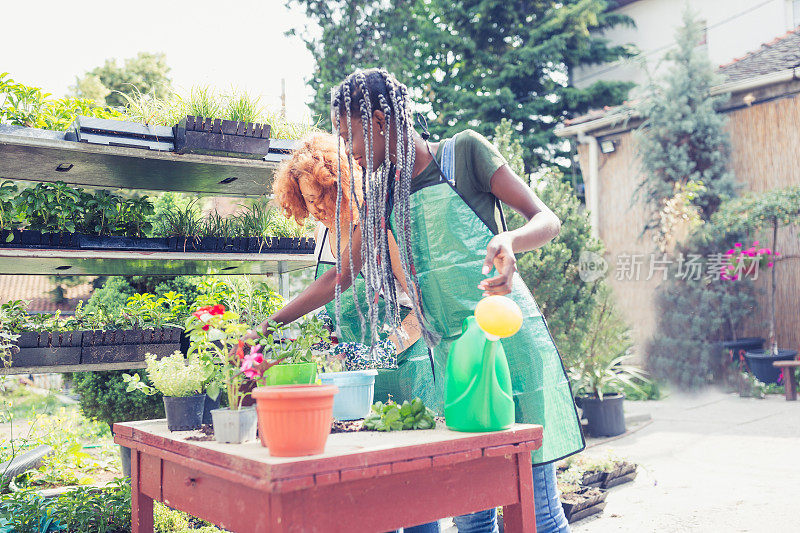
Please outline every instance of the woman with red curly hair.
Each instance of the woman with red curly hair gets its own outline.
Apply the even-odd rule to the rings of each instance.
[[[352,235],[358,225],[359,208],[362,204],[362,172],[359,166],[349,166],[346,152],[338,138],[330,134],[320,132],[311,135],[302,141],[291,157],[282,162],[275,175],[273,185],[274,202],[283,209],[286,216],[303,225],[310,215],[319,223],[315,232],[317,261],[316,278],[335,266],[337,247],[347,250]],[[380,333],[381,340],[373,346],[373,352],[363,343],[368,324],[366,294],[363,277],[359,276],[356,283],[341,294],[338,300],[340,320],[334,326],[332,317],[336,317],[336,298],[325,306],[324,316],[339,339],[333,353],[343,359],[348,371],[375,365],[379,367],[375,385],[375,400],[385,401],[389,395],[398,402],[419,397],[431,408],[440,412],[442,407],[435,399],[443,397],[434,390],[442,380],[436,381],[433,389],[429,384],[433,382],[433,371],[427,347],[420,337],[420,329],[414,313],[409,313],[412,303],[409,297],[396,241],[390,232],[388,241],[389,253],[398,302],[404,307],[402,323],[398,334]],[[341,224],[336,225],[336,207],[339,200]],[[338,189],[337,172],[341,176],[342,188]],[[341,191],[341,198],[337,198],[337,191]]]

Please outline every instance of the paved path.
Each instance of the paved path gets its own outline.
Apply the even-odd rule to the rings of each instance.
[[[630,434],[613,441],[590,440],[586,454],[601,457],[611,452],[639,464],[639,474],[635,482],[611,489],[604,514],[573,524],[572,533],[637,532],[763,532],[776,533],[800,531],[800,402],[786,402],[782,396],[771,396],[764,400],[747,399],[717,391],[691,396],[674,394],[668,399],[655,402],[626,402],[628,415],[650,414],[653,420],[629,426]]]

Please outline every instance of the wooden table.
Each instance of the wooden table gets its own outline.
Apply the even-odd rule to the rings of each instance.
[[[490,433],[463,433],[446,430],[441,423],[437,429],[385,433],[363,432],[333,434],[329,437],[324,454],[297,458],[272,457],[260,443],[220,444],[213,441],[186,440],[199,432],[169,432],[163,419],[114,424],[115,442],[131,448],[132,533],[153,532],[153,499],[235,532],[383,532],[503,505],[506,532],[536,532],[530,452],[541,446],[542,428],[537,425],[517,424],[508,430]]]

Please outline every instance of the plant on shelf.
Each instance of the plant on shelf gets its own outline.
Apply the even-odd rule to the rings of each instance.
[[[185,206],[177,206],[174,210],[164,213],[164,228],[166,236],[183,238],[182,248],[185,252],[190,242],[196,243],[203,232],[203,219],[197,204],[197,199]]]
[[[180,351],[176,351],[171,355],[158,360],[153,354],[145,354],[147,375],[153,385],[149,386],[142,382],[138,374],[122,374],[127,387],[125,391],[130,392],[137,390],[151,396],[158,391],[163,395],[168,427],[172,431],[200,428],[202,422],[205,394],[201,393],[205,381],[202,364],[197,356],[184,357]]]
[[[9,180],[0,181],[0,232],[9,232],[4,238],[6,242],[11,242],[14,237],[14,232],[20,225],[20,221],[19,216],[15,208],[14,199],[17,195],[18,191],[17,185],[13,182]]]
[[[200,293],[194,303],[196,307],[211,306],[218,304],[223,304],[225,308],[239,315],[241,321],[254,329],[283,306],[283,298],[264,281],[254,281],[250,276],[210,276],[202,278],[198,286]]]
[[[188,312],[187,303],[182,294],[171,291],[158,298],[153,293],[135,294],[129,298],[125,308],[122,312],[123,318],[127,320],[131,328],[140,328],[179,327],[180,319]]]
[[[34,186],[22,190],[18,195],[16,201],[16,207],[18,211],[27,221],[28,229],[59,233],[74,232],[79,221],[83,219],[84,209],[80,192],[70,187],[63,182],[38,183]]]

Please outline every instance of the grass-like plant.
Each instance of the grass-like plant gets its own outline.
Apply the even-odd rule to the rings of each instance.
[[[146,372],[148,377],[153,384],[153,388],[142,382],[137,374],[123,374],[123,378],[127,385],[127,392],[138,390],[148,395],[154,395],[156,390],[166,397],[186,397],[195,395],[201,392],[205,381],[203,370],[197,357],[185,358],[180,351],[175,351],[172,355],[157,360],[155,355],[149,353],[145,355],[147,365]]]

